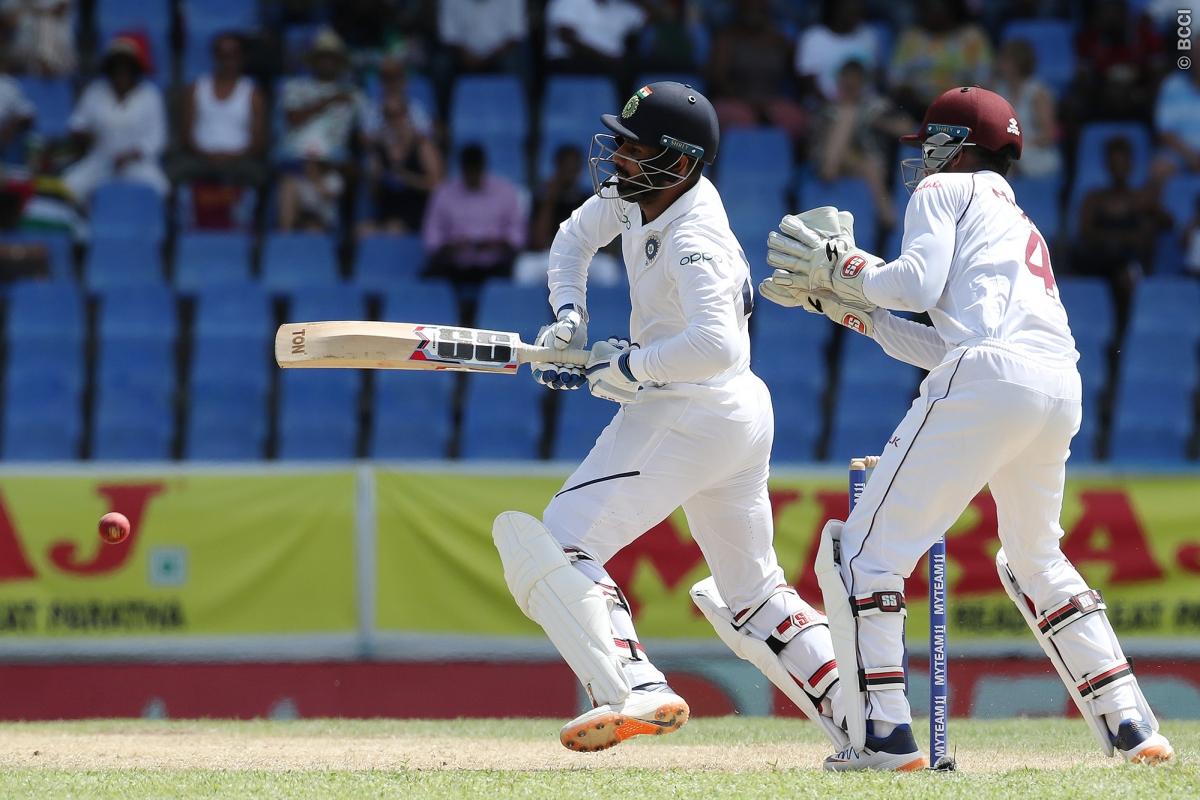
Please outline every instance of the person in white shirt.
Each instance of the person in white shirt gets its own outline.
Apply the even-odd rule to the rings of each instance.
[[[36,108],[25,95],[19,83],[10,76],[0,73],[0,154],[4,153],[13,143],[18,142],[32,126],[36,116]]]
[[[159,161],[166,144],[166,121],[163,101],[159,88],[144,78],[148,64],[148,55],[142,42],[134,37],[117,36],[108,46],[102,64],[103,77],[94,80],[83,92],[68,122],[69,129],[87,154],[64,172],[63,181],[78,201],[84,202],[99,184],[115,178],[147,184],[164,196],[170,187]]]
[[[630,0],[550,0],[545,12],[546,42],[545,53],[549,68],[553,71],[575,71],[612,73],[623,68],[623,58],[629,49],[634,36],[640,31],[647,18],[646,12],[641,5]]]
[[[705,96],[683,84],[666,81],[645,86],[629,99],[620,115],[602,115],[609,133],[594,136],[590,161],[595,192],[561,225],[551,247],[548,280],[556,321],[539,331],[537,343],[561,349],[587,345],[587,273],[595,252],[619,236],[628,272],[632,307],[629,334],[595,341],[586,370],[550,363],[534,364],[534,379],[556,390],[587,385],[592,394],[621,405],[584,460],[548,505],[541,519],[509,511],[497,518],[492,532],[509,586],[521,610],[542,626],[596,705],[561,729],[560,742],[574,751],[603,750],[635,735],[670,733],[684,724],[690,711],[685,700],[673,692],[636,636],[627,600],[603,564],[681,505],[714,576],[692,587],[692,597],[730,647],[757,666],[840,746],[846,737],[833,718],[838,701],[837,672],[825,619],[789,586],[775,556],[767,481],[773,426],[771,399],[764,383],[750,371],[748,319],[754,307],[749,268],[715,187],[701,172],[716,159],[719,137],[716,113]]]
[[[806,95],[815,90],[825,100],[836,100],[838,74],[843,65],[852,61],[862,64],[871,81],[879,67],[879,46],[876,30],[864,23],[863,0],[822,0],[821,22],[805,29],[798,39],[795,55],[794,69],[804,84],[803,88]]]
[[[528,38],[528,21],[525,0],[441,0],[438,5],[438,36],[440,43],[450,49],[454,73],[499,71],[516,72],[520,66],[518,47]]]
[[[184,153],[173,166],[172,175],[178,181],[209,180],[260,186],[265,180],[266,107],[263,93],[243,71],[244,57],[242,39],[233,33],[223,33],[212,39],[213,70],[197,78],[186,94],[183,117]]]
[[[912,734],[910,710],[904,691],[904,583],[921,557],[987,484],[996,503],[1002,548],[996,559],[1001,581],[1055,666],[1107,755],[1119,751],[1128,761],[1158,763],[1173,756],[1119,646],[1098,591],[1092,590],[1059,549],[1061,509],[1069,444],[1081,421],[1081,386],[1076,351],[1043,236],[1019,206],[1005,175],[1021,153],[1023,132],[1012,106],[1000,95],[975,87],[958,87],[941,94],[928,109],[919,133],[903,138],[922,147],[922,157],[905,163],[913,172],[900,255],[888,263],[854,245],[852,217],[827,207],[788,217],[770,237],[768,262],[778,269],[761,287],[764,296],[785,306],[802,306],[874,338],[888,355],[929,370],[916,400],[886,445],[865,491],[846,521],[828,520],[822,534],[816,569],[844,682],[843,695],[850,745],[824,762],[830,770],[917,769],[925,762]],[[933,327],[893,316],[888,309],[929,313]]]

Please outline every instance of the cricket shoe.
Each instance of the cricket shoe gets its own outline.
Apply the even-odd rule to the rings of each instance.
[[[690,712],[687,703],[663,682],[635,687],[623,703],[601,705],[579,716],[560,730],[560,741],[566,748],[579,752],[591,752],[607,749],[637,735],[663,735],[676,731],[686,723]]]
[[[1175,753],[1168,740],[1143,721],[1127,719],[1119,724],[1117,733],[1113,738],[1113,743],[1129,763],[1160,764],[1170,760]]]
[[[888,737],[878,737],[871,735],[872,722],[868,722],[865,746],[860,752],[851,745],[825,759],[823,766],[827,771],[852,771],[869,770],[892,771],[914,771],[923,769],[926,765],[926,760],[916,743],[910,724],[897,725]]]

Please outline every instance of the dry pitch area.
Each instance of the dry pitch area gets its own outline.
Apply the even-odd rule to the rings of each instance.
[[[557,744],[557,720],[367,721],[350,720],[258,721],[99,721],[0,725],[0,798],[453,797],[607,798],[618,797],[795,797],[906,800],[913,798],[1144,798],[1200,798],[1200,722],[1166,722],[1165,731],[1177,749],[1177,761],[1168,767],[1130,767],[1100,755],[1085,725],[1079,720],[953,721],[950,732],[960,766],[958,774],[828,775],[817,768],[829,748],[811,725],[797,720],[732,717],[694,720],[672,737],[634,740],[604,753],[575,755]]]

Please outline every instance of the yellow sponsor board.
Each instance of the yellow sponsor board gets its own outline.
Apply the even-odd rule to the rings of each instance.
[[[129,474],[0,478],[0,643],[6,637],[205,635],[351,632],[356,630],[354,555],[354,473],[342,471],[325,473],[255,474],[170,473],[154,477]],[[111,509],[127,514],[132,523],[131,537],[116,545],[103,543],[95,530],[99,517]]]
[[[376,619],[380,631],[532,635],[539,630],[520,613],[507,590],[490,535],[492,518],[506,508],[537,515],[561,485],[561,478],[451,474],[424,475],[380,470],[377,477],[379,570]],[[1062,548],[1092,585],[1102,591],[1117,629],[1128,635],[1195,639],[1200,630],[1200,477],[1087,478],[1070,481],[1064,503]],[[610,561],[608,568],[635,607],[639,632],[644,637],[707,637],[712,633],[687,597],[690,585],[710,574],[678,511]],[[999,545],[995,507],[986,493],[975,499],[949,534],[950,635],[954,641],[1028,637],[1025,624],[999,585],[993,559]],[[821,603],[812,565],[823,520],[846,515],[846,481],[830,473],[772,480],[771,491],[776,523],[776,548],[785,573],[808,600]],[[915,644],[927,636],[926,567],[923,560],[908,582],[908,635]]]

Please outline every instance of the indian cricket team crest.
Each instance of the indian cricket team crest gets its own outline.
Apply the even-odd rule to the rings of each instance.
[[[625,105],[620,115],[623,119],[627,119],[633,116],[639,107],[640,101],[645,99],[651,95],[654,91],[648,86],[644,86],[631,96]]]
[[[645,253],[647,261],[647,267],[653,263],[660,251],[661,247],[661,242],[657,235],[652,235],[645,241]]]

